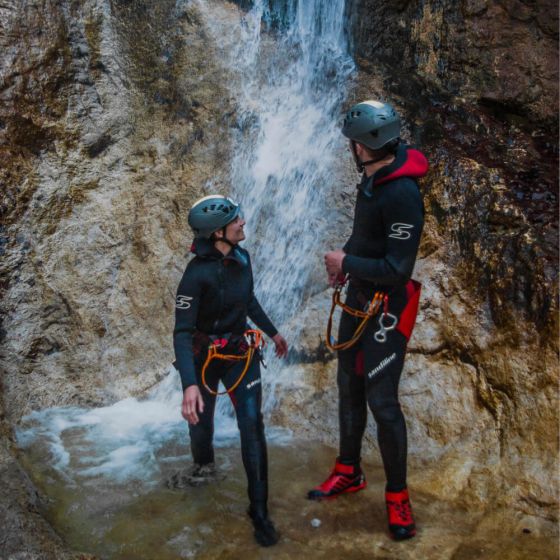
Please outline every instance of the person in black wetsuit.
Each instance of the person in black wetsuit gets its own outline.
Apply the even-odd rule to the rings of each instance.
[[[249,253],[238,245],[245,237],[239,205],[219,194],[200,199],[190,211],[188,221],[195,234],[195,239],[191,250],[195,256],[188,264],[177,290],[174,341],[177,368],[180,374],[183,390],[182,415],[188,421],[192,454],[196,469],[202,472],[214,463],[213,436],[213,420],[216,397],[203,386],[201,375],[210,344],[218,339],[222,345],[221,354],[242,355],[247,348],[245,334],[248,317],[273,340],[277,357],[284,357],[287,352],[287,344],[264,312],[253,292],[253,278]],[[241,439],[242,460],[247,474],[250,505],[248,512],[253,522],[255,538],[261,546],[270,546],[277,542],[278,536],[267,512],[268,485],[267,472],[267,454],[261,405],[261,382],[258,352],[253,358],[243,379],[229,394],[234,406]],[[212,391],[216,391],[220,380],[227,389],[233,388],[245,366],[245,361],[213,360],[206,371],[206,383]]]
[[[372,412],[377,426],[378,441],[386,476],[386,499],[389,529],[394,539],[401,540],[414,536],[416,531],[409,500],[406,478],[407,438],[405,421],[398,399],[398,386],[403,367],[407,343],[414,325],[420,292],[420,284],[411,279],[424,222],[424,207],[416,179],[425,175],[428,168],[426,158],[419,152],[400,142],[400,118],[389,104],[376,101],[366,101],[356,105],[347,112],[342,132],[349,140],[358,169],[363,175],[358,187],[352,234],[342,250],[331,251],[324,256],[330,286],[348,277],[347,305],[362,311],[377,291],[387,295],[378,315],[372,318],[357,343],[349,349],[338,352],[339,423],[340,431],[339,454],[333,471],[326,481],[308,493],[309,499],[320,499],[360,490],[366,486],[365,476],[360,467],[362,439],[367,421],[367,405]],[[359,320],[343,312],[339,327],[339,342],[350,340],[356,330]]]

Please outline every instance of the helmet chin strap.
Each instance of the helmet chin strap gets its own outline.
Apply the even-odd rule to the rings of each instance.
[[[225,237],[219,240],[229,245],[230,247],[234,248],[238,245],[236,244],[235,244],[230,241]]]
[[[223,235],[223,237],[219,238],[214,238],[213,243],[221,242],[228,244],[230,247],[234,248],[238,245],[231,242],[231,241],[227,239],[225,230],[226,228],[225,227],[218,231],[222,231]]]
[[[231,251],[229,255],[233,256],[241,266],[247,266],[248,262],[247,257],[243,255],[242,251],[240,249],[238,244],[232,242],[225,237],[225,228],[221,228],[224,236],[222,238],[214,239],[214,245],[218,242],[223,242],[231,247]]]
[[[353,157],[356,164],[357,170],[360,173],[364,173],[365,167],[374,163],[381,161],[386,158],[388,154],[386,152],[382,155],[375,159],[371,159],[366,161],[361,161],[357,154],[356,147],[356,143],[353,139],[351,143]]]

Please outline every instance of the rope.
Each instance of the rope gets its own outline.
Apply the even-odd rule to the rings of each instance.
[[[254,329],[248,329],[244,334],[249,346],[246,353],[241,355],[222,354],[218,351],[221,345],[220,341],[216,341],[209,345],[208,352],[205,362],[202,369],[201,378],[202,384],[209,393],[216,396],[232,393],[236,389],[243,379],[248,370],[256,350],[261,350],[265,344],[261,331]],[[206,370],[210,363],[213,359],[217,359],[235,361],[239,361],[246,360],[244,368],[236,381],[230,388],[220,392],[212,390],[206,382]]]
[[[368,322],[378,311],[382,303],[387,296],[381,292],[376,292],[368,305],[366,310],[362,311],[352,308],[341,302],[340,297],[341,291],[345,283],[345,281],[336,286],[332,298],[332,304],[327,326],[326,337],[326,345],[331,351],[346,350],[353,346],[359,339],[366,327]],[[346,313],[354,317],[362,319],[353,335],[347,342],[335,343],[332,334],[332,325],[334,312],[337,305]]]

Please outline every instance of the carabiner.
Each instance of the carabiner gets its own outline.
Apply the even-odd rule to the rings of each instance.
[[[398,318],[394,315],[387,312],[383,312],[380,316],[378,322],[380,328],[374,334],[374,338],[377,342],[381,343],[385,343],[387,339],[387,332],[395,329],[398,322]],[[387,325],[384,324],[384,320],[385,316],[391,320],[391,324]]]

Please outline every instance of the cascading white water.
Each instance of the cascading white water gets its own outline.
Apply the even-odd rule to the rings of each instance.
[[[280,325],[293,317],[309,290],[309,272],[321,258],[319,240],[324,234],[325,216],[329,211],[326,185],[331,185],[337,149],[342,142],[339,118],[348,80],[354,66],[348,51],[343,28],[345,0],[255,0],[253,7],[243,19],[243,25],[233,30],[224,29],[218,17],[210,21],[229,69],[237,79],[235,95],[239,127],[234,143],[231,180],[233,195],[241,201],[247,223],[247,245],[252,251],[258,293],[265,307]],[[268,28],[274,23],[279,27],[272,37],[261,32],[263,20]]]
[[[313,291],[309,276],[321,258],[318,241],[323,237],[330,210],[324,187],[331,183],[335,165],[334,156],[342,141],[339,129],[340,107],[346,92],[346,85],[354,66],[348,51],[343,29],[344,0],[255,0],[251,9],[244,13],[215,0],[198,0],[200,11],[222,55],[224,66],[231,78],[231,93],[237,104],[238,127],[233,139],[231,175],[232,195],[241,201],[247,223],[247,246],[251,252],[258,296],[263,306],[278,326],[286,325],[297,313],[303,301]],[[35,445],[37,440],[48,447],[52,464],[68,478],[105,476],[119,480],[135,477],[147,482],[158,469],[158,462],[178,458],[164,451],[175,440],[185,440],[186,426],[180,415],[181,393],[177,375],[173,370],[145,400],[127,399],[112,406],[93,410],[63,408],[37,412],[27,417],[18,433],[18,441],[23,448]],[[237,434],[228,398],[219,400],[216,415],[216,438],[218,445],[231,442]],[[264,374],[267,411],[275,406],[275,384],[281,384],[287,369],[268,353],[269,368]],[[292,343],[298,333],[293,327],[287,337]],[[277,440],[282,439],[282,431],[277,431]],[[268,427],[269,438],[276,432]]]
[[[299,312],[306,297],[325,288],[326,281],[318,288],[310,279],[313,271],[322,265],[321,240],[325,238],[332,206],[328,199],[343,138],[340,133],[340,111],[354,63],[349,54],[344,28],[345,0],[254,0],[252,9],[242,17],[240,25],[232,25],[231,17],[221,17],[202,0],[198,0],[203,13],[207,13],[206,23],[213,33],[228,71],[228,79],[233,76],[233,94],[237,104],[238,131],[235,136],[231,172],[232,195],[241,201],[246,222],[247,240],[245,244],[252,254],[257,294],[263,306],[279,327],[290,323],[290,331],[284,333],[290,344],[297,340],[299,323],[292,320]],[[275,407],[277,391],[290,376],[290,371],[268,352],[269,370],[265,376],[265,410]]]

